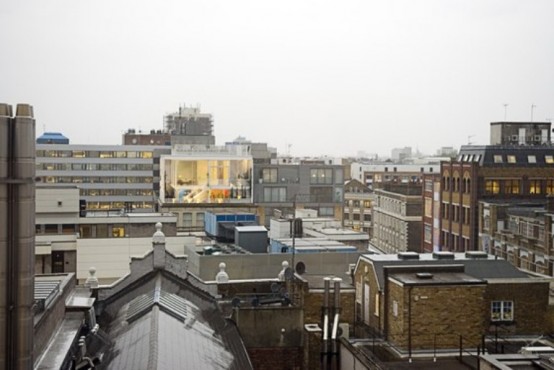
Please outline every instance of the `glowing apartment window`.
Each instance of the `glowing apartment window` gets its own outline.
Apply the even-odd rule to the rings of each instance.
[[[545,162],[548,164],[554,164],[554,156],[550,155],[545,155]]]
[[[554,194],[554,180],[547,180],[546,183],[546,190],[545,188],[546,194]]]
[[[520,180],[514,179],[510,179],[512,180],[505,180],[504,183],[504,193],[509,194],[519,194],[520,192]]]
[[[529,180],[529,194],[541,194],[541,180],[533,179],[531,180]]]
[[[510,163],[516,163],[516,156],[514,155],[508,155],[507,158],[507,162]]]
[[[494,163],[503,163],[503,160],[502,155],[494,155],[493,160],[494,158]]]
[[[500,190],[500,185],[498,180],[486,180],[485,183],[485,193],[490,194],[499,194]]]

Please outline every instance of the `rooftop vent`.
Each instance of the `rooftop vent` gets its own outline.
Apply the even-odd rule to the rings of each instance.
[[[488,254],[486,252],[482,251],[467,251],[465,254],[466,258],[477,259],[486,259],[488,258]]]
[[[435,251],[437,252],[433,252],[433,258],[441,260],[453,260],[455,257],[454,253],[445,251]]]
[[[433,274],[428,272],[419,272],[421,273],[416,273],[416,277],[419,279],[431,279],[433,278]]]
[[[398,253],[398,259],[403,260],[418,260],[419,258],[419,254],[416,252],[402,252]]]

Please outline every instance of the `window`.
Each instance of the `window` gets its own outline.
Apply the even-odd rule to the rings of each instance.
[[[125,237],[125,229],[123,225],[114,225],[112,228],[112,237],[115,238],[120,238]]]
[[[310,172],[310,184],[332,184],[332,169],[311,169]]]
[[[529,194],[541,194],[541,180],[536,179],[533,179],[529,180]]]
[[[554,194],[554,180],[546,180],[546,194]]]
[[[275,168],[265,168],[267,169],[262,169],[262,176],[263,182],[268,183],[276,183],[278,180],[277,173],[277,169]]]
[[[394,317],[398,317],[398,303],[395,299],[393,302],[393,315]]]
[[[375,307],[374,312],[375,316],[379,316],[380,297],[379,293],[378,292],[376,295],[375,293]]]
[[[534,163],[532,164],[536,163],[536,156],[534,155],[528,155],[528,162],[530,163]]]
[[[282,187],[267,187],[265,188],[264,189],[264,202],[285,202],[286,200],[286,188]]]
[[[424,232],[424,241],[427,243],[431,243],[432,239],[432,229],[431,225],[425,225]]]
[[[494,163],[503,163],[503,160],[502,155],[494,155],[493,159],[494,161]]]
[[[486,180],[485,183],[485,193],[488,194],[499,194],[500,190],[499,180]]]
[[[554,164],[554,156],[552,155],[545,155],[545,162],[548,164]]]
[[[507,162],[510,163],[516,163],[516,156],[514,155],[508,155],[507,158]]]
[[[513,301],[491,301],[491,321],[513,321]]]
[[[504,193],[507,194],[519,194],[520,192],[520,181],[515,179],[511,179],[513,180],[505,180],[504,183]]]

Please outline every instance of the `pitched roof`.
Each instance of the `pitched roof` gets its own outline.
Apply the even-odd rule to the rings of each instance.
[[[150,277],[149,281],[131,288],[126,292],[120,292],[117,301],[128,299],[111,321],[108,334],[114,344],[106,354],[104,362],[105,369],[174,369],[181,368],[200,369],[204,368],[215,369],[251,369],[252,367],[242,340],[234,323],[223,318],[214,300],[206,295],[198,294],[193,287],[173,279],[168,279],[167,273],[159,272]],[[154,290],[138,295],[135,290],[153,286]]]

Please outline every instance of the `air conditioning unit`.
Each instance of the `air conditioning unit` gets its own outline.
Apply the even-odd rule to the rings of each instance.
[[[339,323],[339,327],[337,335],[339,338],[343,337],[341,338],[349,339],[349,323]]]

